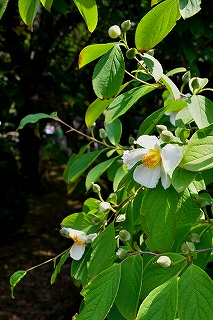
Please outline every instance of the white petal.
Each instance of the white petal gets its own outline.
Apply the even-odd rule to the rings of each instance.
[[[73,258],[75,260],[80,260],[82,257],[84,253],[85,249],[85,244],[79,245],[78,245],[74,243],[71,248],[70,250],[70,254],[71,258]]]
[[[167,189],[171,184],[171,182],[168,175],[165,171],[163,167],[163,164],[161,167],[161,175],[160,173],[161,177],[161,181],[162,185],[164,188],[165,189]]]
[[[68,231],[71,238],[73,238],[75,236],[79,237],[79,235],[87,235],[82,231],[76,230],[71,228],[67,228],[67,232]]]
[[[155,188],[157,184],[160,177],[160,165],[158,165],[154,168],[149,168],[142,165],[139,165],[134,171],[133,175],[133,179],[140,184],[148,188]]]
[[[176,121],[175,123],[176,119],[176,118],[178,111],[173,111],[172,113],[171,111],[170,119],[170,123],[174,126],[176,126]]]
[[[87,243],[91,243],[97,236],[97,235],[95,232],[94,234],[90,234],[86,236],[87,238],[85,242]]]
[[[163,147],[161,152],[162,162],[163,167],[166,173],[172,174],[174,170],[178,165],[179,164],[182,157],[182,153],[180,148],[176,146],[171,144],[168,144],[164,147]]]
[[[138,161],[142,160],[142,158],[146,153],[146,151],[144,149],[140,148],[138,149],[128,151],[130,150],[128,150],[124,151],[124,153],[122,157],[124,163],[127,164],[127,170],[130,170]]]
[[[152,149],[156,147],[156,145],[160,146],[160,142],[158,138],[155,136],[143,135],[139,137],[136,142],[138,144],[146,149]]]

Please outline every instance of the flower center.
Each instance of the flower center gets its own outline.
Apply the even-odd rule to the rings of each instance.
[[[80,240],[79,239],[77,235],[74,235],[73,238],[72,238],[76,245],[80,245],[84,244],[84,241]]]
[[[150,149],[147,153],[147,154],[143,156],[142,161],[143,165],[149,168],[153,168],[157,166],[160,161],[161,161],[160,150],[156,150]]]

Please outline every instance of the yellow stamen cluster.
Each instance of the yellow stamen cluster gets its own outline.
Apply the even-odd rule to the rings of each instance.
[[[149,168],[152,168],[156,167],[161,160],[160,151],[158,150],[154,150],[150,149],[147,154],[143,156],[142,161],[143,165]]]
[[[79,240],[77,235],[73,236],[72,238],[76,245],[80,245],[84,244],[84,241]]]

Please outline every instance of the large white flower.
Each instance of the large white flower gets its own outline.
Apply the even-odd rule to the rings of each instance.
[[[90,243],[96,238],[97,234],[95,233],[87,235],[82,231],[76,230],[71,228],[67,228],[63,227],[60,231],[61,234],[66,237],[71,238],[73,239],[74,243],[71,248],[70,251],[70,256],[75,260],[80,260],[82,257],[84,253],[85,249],[87,243]]]
[[[141,135],[135,142],[142,147],[137,149],[125,151],[122,158],[124,163],[127,165],[127,170],[129,170],[137,163],[141,160],[141,164],[136,167],[134,171],[133,176],[134,180],[140,184],[148,188],[155,188],[158,182],[160,177],[164,189],[166,189],[170,186],[171,182],[169,177],[169,173],[171,175],[180,162],[182,155],[180,148],[172,144],[168,144],[161,148],[159,139],[155,136]]]

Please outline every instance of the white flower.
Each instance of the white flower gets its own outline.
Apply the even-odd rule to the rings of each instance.
[[[85,249],[87,243],[91,243],[96,237],[97,235],[96,233],[87,235],[82,231],[76,230],[71,228],[67,228],[63,227],[60,231],[61,234],[65,236],[73,239],[74,243],[71,248],[70,251],[70,256],[75,260],[80,260],[82,257],[84,253]]]
[[[121,30],[119,26],[118,25],[114,25],[112,26],[108,29],[108,33],[110,37],[114,39],[120,36],[121,34]]]
[[[167,256],[160,256],[156,262],[162,266],[162,267],[166,268],[170,266],[172,262],[171,263],[171,259]]]
[[[101,212],[105,212],[109,210],[110,210],[111,206],[109,202],[104,202],[104,201],[100,203],[99,206],[99,211]]]
[[[171,175],[180,162],[182,155],[180,148],[172,144],[168,144],[161,148],[159,139],[155,136],[142,135],[137,139],[136,143],[142,147],[137,149],[125,151],[122,158],[124,163],[127,164],[127,170],[130,170],[137,162],[141,161],[142,163],[135,168],[133,175],[133,179],[140,184],[148,188],[155,188],[158,182],[160,177],[164,189],[166,189],[170,186],[171,182],[169,178],[169,174]]]

